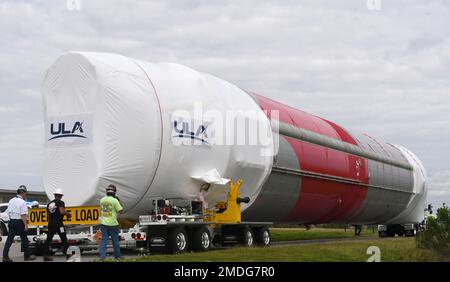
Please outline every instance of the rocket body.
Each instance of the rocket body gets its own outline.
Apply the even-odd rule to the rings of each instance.
[[[160,198],[204,199],[210,203],[223,199],[226,189],[226,179],[242,179],[241,195],[251,199],[248,204],[242,204],[243,220],[300,223],[359,223],[364,224],[421,222],[426,194],[426,177],[425,170],[417,157],[405,148],[380,141],[364,134],[353,133],[332,122],[285,105],[256,94],[247,92],[228,82],[180,65],[163,63],[153,64],[113,54],[80,52],[73,52],[60,56],[49,69],[43,83],[43,96],[45,123],[44,187],[49,196],[58,188],[64,189],[66,203],[73,206],[97,204],[110,183],[115,184],[125,209],[123,216],[133,218],[151,212],[153,199]]]

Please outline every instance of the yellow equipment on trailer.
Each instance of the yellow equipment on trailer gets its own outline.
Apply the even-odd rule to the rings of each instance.
[[[240,179],[235,182],[229,181],[229,190],[227,194],[227,200],[224,202],[217,202],[212,208],[206,209],[203,208],[203,203],[199,201],[191,201],[190,207],[175,215],[174,210],[180,210],[180,207],[171,203],[170,199],[160,199],[154,200],[154,212],[150,215],[143,215],[139,217],[140,226],[147,227],[147,240],[143,242],[149,250],[157,250],[168,251],[174,253],[180,253],[188,250],[201,251],[206,251],[213,245],[230,245],[238,243],[244,246],[253,246],[255,243],[262,246],[267,246],[270,242],[270,234],[268,228],[271,222],[242,222],[241,209],[241,203],[247,203],[251,200],[247,197],[241,198],[239,190],[244,182]]]
[[[214,222],[215,224],[226,223],[241,223],[241,210],[240,203],[243,202],[248,203],[250,199],[248,198],[240,198],[240,194],[239,190],[243,181],[241,179],[235,182],[234,184],[231,180],[229,184],[230,190],[227,195],[227,202],[218,202],[214,207],[219,210],[223,210],[222,212],[218,212],[214,210],[204,210],[205,216],[204,222]]]

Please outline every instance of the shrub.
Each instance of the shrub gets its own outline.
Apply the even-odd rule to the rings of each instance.
[[[418,234],[416,237],[417,244],[419,248],[431,249],[440,253],[444,255],[450,255],[450,208],[443,204],[443,206],[437,210],[436,217],[428,217],[427,220],[426,229]]]

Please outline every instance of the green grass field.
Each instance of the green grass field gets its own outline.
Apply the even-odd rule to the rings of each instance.
[[[223,250],[217,250],[200,253],[188,253],[176,255],[152,255],[129,260],[127,261],[152,262],[247,262],[366,262],[370,255],[366,254],[367,248],[371,246],[376,246],[380,248],[381,254],[381,261],[392,262],[433,261],[449,261],[449,259],[427,250],[417,249],[414,238],[400,238],[380,239],[376,237],[372,239],[349,241],[307,244],[301,245],[279,246],[243,248],[236,247]],[[339,238],[353,237],[353,230],[346,231],[338,229],[317,229],[307,230],[303,229],[275,228],[271,230],[274,241],[282,241],[316,239]],[[366,237],[374,236],[371,230],[366,230],[362,236]]]
[[[218,250],[201,253],[188,253],[176,255],[153,255],[130,260],[130,261],[149,262],[159,262],[163,261],[170,262],[366,262],[370,255],[366,254],[367,248],[371,246],[376,246],[380,248],[381,254],[381,261],[388,262],[440,261],[448,260],[430,251],[426,250],[416,249],[415,238],[393,238],[391,239],[380,239],[356,241],[284,246],[275,246],[263,248],[259,247],[247,248],[232,248],[224,250]]]
[[[307,230],[304,228],[271,228],[270,230],[272,238],[272,241],[287,241],[300,240],[323,239],[348,238],[354,237],[354,229],[346,229],[348,230],[340,229],[318,228]],[[378,236],[378,233],[374,233],[371,229],[363,229],[361,236],[364,237],[368,237],[372,236],[374,237]]]

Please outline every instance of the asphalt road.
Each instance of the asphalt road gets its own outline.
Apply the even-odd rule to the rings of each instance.
[[[384,238],[380,238],[377,236],[372,236],[368,237],[361,237],[341,238],[317,239],[300,240],[288,241],[281,241],[271,242],[271,246],[279,246],[294,245],[311,244],[324,243],[335,242],[356,241],[373,240],[377,240],[377,239],[381,240]]]
[[[11,248],[9,255],[11,259],[15,262],[24,262],[23,254],[21,251],[21,243],[14,243]],[[98,259],[98,251],[88,251],[83,253],[81,256],[81,262],[91,262]],[[66,257],[59,252],[53,256],[54,262],[66,262]],[[126,252],[122,252],[122,257],[127,258],[131,258],[140,256],[136,253]],[[112,248],[108,250],[108,259],[114,258]],[[30,262],[43,262],[43,256],[37,256],[36,260]],[[0,249],[1,255],[3,252],[4,243],[0,243]]]
[[[354,241],[367,240],[380,239],[377,237],[355,237],[351,238],[322,239],[303,240],[271,242],[271,246],[273,247],[290,245],[309,244],[325,243],[345,241]],[[20,243],[14,243],[10,250],[10,257],[13,261],[18,262],[23,262],[24,260],[23,253],[20,251],[21,247]],[[84,252],[81,256],[81,262],[92,262],[99,259],[98,256],[98,251],[94,250],[95,251],[88,251]],[[136,252],[126,251],[122,251],[122,257],[127,258],[133,258],[138,257],[142,254]],[[66,262],[66,257],[59,252],[53,256],[54,262]],[[108,258],[113,259],[113,253],[112,248],[108,248]],[[43,256],[38,256],[34,262],[43,262]],[[0,243],[0,252],[3,252],[4,243]],[[217,247],[216,250],[230,248],[228,247]]]

